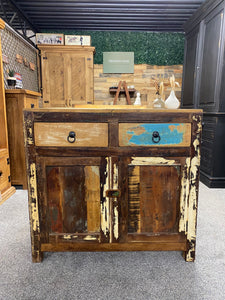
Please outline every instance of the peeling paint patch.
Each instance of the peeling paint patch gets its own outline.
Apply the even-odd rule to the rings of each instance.
[[[114,163],[113,166],[113,185],[112,189],[118,189],[118,168],[117,164]]]
[[[198,180],[200,161],[200,136],[202,128],[201,121],[201,116],[197,116],[193,115],[193,120],[197,123],[196,138],[193,143],[194,148],[195,152],[195,156],[191,159],[190,165],[189,176],[189,184],[190,188],[189,192],[188,205],[186,221],[186,231],[189,248],[186,255],[186,261],[193,261],[195,257],[195,252],[196,230],[197,209],[198,191]]]
[[[70,240],[78,238],[78,236],[76,235],[65,234],[64,236],[63,234],[63,239],[68,240]]]
[[[72,239],[72,235],[63,235],[63,238],[67,240],[71,240]]]
[[[183,232],[187,233],[186,226],[187,219],[188,205],[189,191],[190,185],[190,181],[189,177],[191,158],[189,157],[185,159],[187,160],[186,161],[182,175],[181,183],[181,187],[180,206],[180,217],[179,228],[179,232]]]
[[[114,207],[114,229],[113,227],[114,238],[117,239],[119,238],[119,225],[118,221],[119,222],[118,207]]]
[[[94,236],[88,235],[86,236],[85,236],[83,240],[89,240],[89,241],[93,240],[97,240],[98,239]]]
[[[109,188],[109,158],[106,158],[106,169],[105,174],[106,178],[105,183],[103,187],[103,201],[101,204],[101,229],[104,235],[107,237],[110,231],[109,216],[109,199],[110,198],[106,197],[106,192]]]
[[[172,165],[176,164],[175,160],[170,160],[160,157],[132,157],[131,165]]]
[[[39,215],[38,208],[37,195],[37,191],[36,172],[36,168],[35,163],[31,163],[33,164],[30,164],[30,177],[29,175],[30,187],[31,203],[32,227],[33,231],[37,231],[40,232]]]

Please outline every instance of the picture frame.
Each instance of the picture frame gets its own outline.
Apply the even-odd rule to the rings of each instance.
[[[65,45],[72,45],[87,46],[91,46],[91,36],[81,35],[65,35]]]
[[[56,45],[64,45],[64,34],[52,33],[36,33],[36,44]]]

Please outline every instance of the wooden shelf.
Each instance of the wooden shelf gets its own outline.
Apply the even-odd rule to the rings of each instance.
[[[130,88],[127,89],[129,93],[133,93],[136,92],[136,89],[133,88],[131,89],[132,88],[128,89]],[[118,89],[116,88],[109,88],[109,92],[117,92]],[[119,91],[125,93],[125,89],[122,89]]]

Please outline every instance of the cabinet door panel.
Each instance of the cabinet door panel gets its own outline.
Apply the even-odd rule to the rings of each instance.
[[[199,101],[200,105],[215,105],[216,100],[215,97],[215,92],[217,89],[218,68],[219,68],[218,62],[220,50],[220,39],[222,27],[222,23],[221,12],[212,17],[208,20],[206,20],[205,29],[205,34],[203,52],[202,66],[201,73],[200,88]]]
[[[43,190],[43,194],[39,196],[40,201],[44,202],[39,206],[42,207],[41,214],[41,221],[46,240],[45,242],[51,241],[58,238],[62,240],[85,241],[100,241],[100,226],[101,212],[100,203],[102,196],[100,181],[100,176],[104,172],[101,158],[63,158],[59,164],[60,158],[42,158],[39,162],[39,167],[41,178],[38,184],[40,190]]]
[[[195,69],[196,67],[196,51],[197,51],[199,32],[198,34],[199,27],[198,29],[191,33],[186,37],[185,65],[184,69],[183,88],[183,99],[182,104],[185,108],[186,106],[190,107],[194,107],[195,102],[194,95],[194,90],[195,86],[194,86],[196,78],[196,74],[197,70]]]
[[[65,106],[65,97],[66,99],[65,90],[65,80],[66,82],[64,71],[64,63],[65,57],[60,53],[53,53],[49,52],[51,53],[46,53],[44,57],[42,57],[42,69],[43,92],[43,96],[44,106],[63,107]]]
[[[84,167],[80,166],[76,166],[72,167],[46,167],[47,183],[47,195],[49,211],[49,232],[69,233],[74,232],[87,232],[87,209],[85,195],[85,180]]]
[[[173,232],[178,232],[178,219],[179,197],[180,192],[179,187],[180,166],[129,166],[129,178],[128,183],[129,187],[128,204],[128,233],[136,232],[139,233],[150,233]]]
[[[146,241],[154,236],[161,235],[179,234],[180,197],[182,163],[182,159],[172,160],[168,160],[160,158],[148,157],[146,158],[137,157],[130,159],[122,159],[120,163],[119,172],[123,181],[119,183],[124,185],[121,190],[121,218],[123,225],[126,221],[126,226],[120,226],[121,234],[120,241],[126,241],[131,239],[131,235],[137,241]],[[127,176],[126,181],[124,178]]]
[[[87,81],[86,74],[85,57],[74,55],[70,55],[69,57],[68,72],[69,70],[68,79],[68,99],[71,105],[74,104],[86,104],[86,87]]]

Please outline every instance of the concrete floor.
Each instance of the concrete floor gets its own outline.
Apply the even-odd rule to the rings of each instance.
[[[197,238],[197,250],[195,263],[186,263],[183,259],[180,252],[143,252],[75,253],[46,253],[44,261],[40,264],[32,264],[31,260],[27,197],[27,192],[19,189],[13,196],[0,206],[0,300],[53,299],[77,299],[81,300],[90,299],[125,299],[134,300],[151,299],[168,300],[172,299],[215,300],[225,300],[225,189],[209,189],[201,183],[199,202]]]

